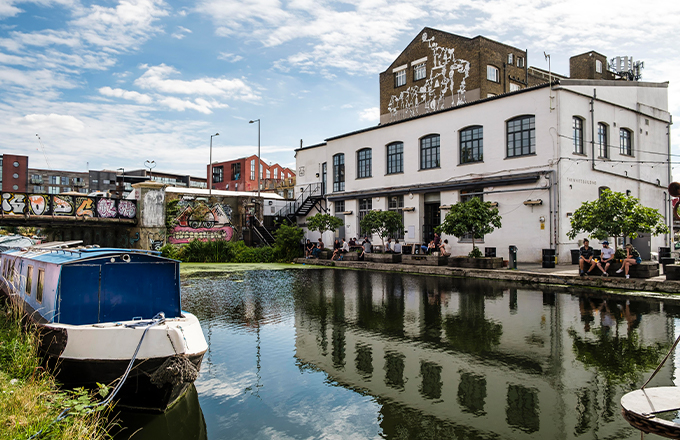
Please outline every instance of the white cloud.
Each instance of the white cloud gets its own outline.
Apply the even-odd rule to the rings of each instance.
[[[228,53],[222,52],[218,55],[218,59],[224,60],[232,63],[237,62],[243,59],[243,57],[232,53]]]
[[[361,111],[359,115],[359,119],[363,121],[378,122],[380,117],[379,111],[379,107],[371,107],[373,108],[368,108]]]
[[[23,125],[35,130],[46,129],[63,129],[75,132],[81,132],[85,129],[85,124],[75,116],[55,114],[33,114],[27,115],[21,118],[13,118],[12,122],[18,125]]]
[[[53,72],[49,70],[35,70],[29,71],[14,69],[0,66],[0,84],[6,87],[11,86],[17,86],[35,92],[41,92],[47,89],[56,88],[72,88],[76,87],[75,82],[58,73]]]
[[[189,29],[182,26],[177,26],[177,31],[172,34],[171,37],[178,39],[182,39],[188,34],[192,33],[193,32]]]
[[[346,109],[353,108],[353,105],[351,104],[343,104],[340,108],[342,109]]]
[[[18,15],[22,11],[13,4],[16,3],[12,0],[0,0],[0,19],[4,18],[11,17]]]
[[[205,114],[211,114],[213,108],[225,108],[229,105],[220,103],[216,101],[206,101],[205,99],[197,98],[193,101],[180,99],[173,97],[168,97],[158,101],[162,104],[173,110],[182,111],[189,109],[195,110]]]
[[[129,91],[125,90],[119,88],[113,89],[109,87],[103,87],[98,90],[102,95],[111,97],[115,97],[134,101],[141,104],[150,104],[153,100],[150,96],[133,91]]]

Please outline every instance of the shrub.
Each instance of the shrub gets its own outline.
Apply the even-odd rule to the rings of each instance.
[[[207,241],[193,240],[184,245],[175,245],[167,244],[161,248],[162,256],[179,260],[183,262],[208,263],[267,263],[275,261],[275,250],[269,247],[253,248],[246,246],[243,241],[238,241],[228,242],[224,240]]]
[[[304,235],[304,231],[296,225],[290,226],[283,224],[274,233],[275,237],[274,258],[278,261],[285,262],[289,262],[298,257],[302,256],[301,242],[302,242]]]
[[[469,258],[482,258],[483,256],[479,248],[475,246],[471,252],[468,255]]]

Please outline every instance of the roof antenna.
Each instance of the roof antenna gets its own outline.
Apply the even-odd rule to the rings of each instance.
[[[38,139],[40,146],[41,146],[45,161],[46,161],[47,166],[48,170],[51,170],[46,154],[44,146],[38,133],[36,136]]]

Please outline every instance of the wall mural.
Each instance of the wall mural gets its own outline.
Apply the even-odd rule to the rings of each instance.
[[[157,233],[147,233],[147,237],[149,242],[149,250],[160,251],[165,243],[165,235],[162,231]]]
[[[231,205],[215,203],[210,207],[206,201],[184,198],[172,207],[168,207],[168,216],[172,215],[173,211],[178,214],[174,217],[172,227],[168,239],[169,243],[176,244],[184,244],[196,239],[203,241],[212,241],[221,239],[229,242],[233,238],[232,211]]]
[[[432,53],[433,65],[423,86],[413,86],[403,91],[398,95],[392,95],[388,106],[392,121],[405,117],[419,115],[419,107],[423,106],[426,113],[445,108],[445,100],[450,93],[452,107],[465,103],[466,81],[469,75],[470,63],[465,60],[454,58],[454,48],[441,47],[435,41],[434,36],[428,39],[427,33],[423,33],[422,42],[427,43]],[[457,72],[463,75],[456,91],[456,95],[454,98],[454,89],[455,85],[454,76]],[[403,110],[405,115],[399,117],[399,112]]]
[[[65,195],[33,194],[4,192],[1,194],[2,206],[2,213],[6,215],[37,215],[70,216],[100,218],[112,218],[135,219],[137,214],[136,201],[124,200],[96,197]]]

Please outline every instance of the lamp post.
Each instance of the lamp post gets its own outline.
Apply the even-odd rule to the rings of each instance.
[[[125,175],[124,168],[121,167],[116,170],[122,170],[122,190],[120,194],[120,195],[122,199],[125,191]]]
[[[209,181],[209,193],[211,196],[212,192],[212,181],[213,175],[212,177],[213,172],[212,163],[212,141],[213,137],[218,136],[219,136],[219,132],[215,134],[210,136],[210,156],[209,173],[209,177],[208,175]]]
[[[156,165],[155,161],[151,161],[147,160],[145,162],[145,167],[149,168],[149,180],[152,180],[152,176],[151,171]]]
[[[258,128],[258,148],[257,159],[258,157],[257,166],[257,177],[258,199],[260,196],[260,167],[261,169],[260,160],[260,119],[255,119],[257,120],[250,120],[249,123],[253,123],[257,122]]]

